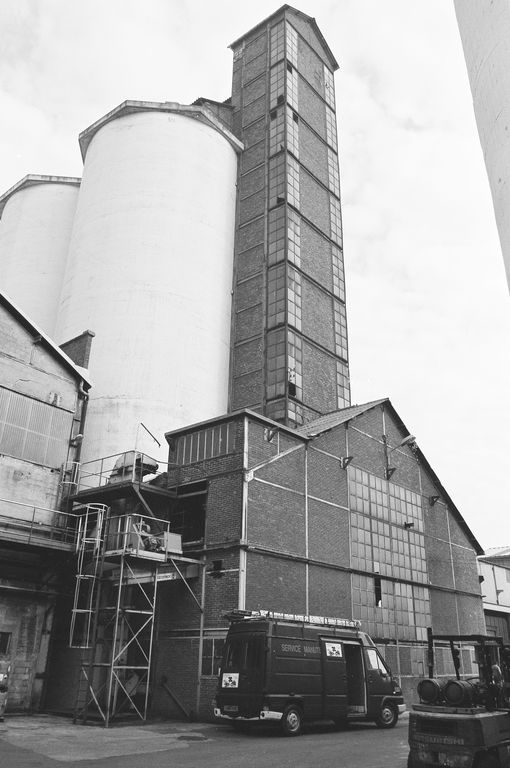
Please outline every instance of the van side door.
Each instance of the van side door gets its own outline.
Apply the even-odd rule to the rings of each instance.
[[[376,648],[364,647],[368,700],[368,715],[377,714],[380,709],[382,700],[384,697],[392,694],[392,679],[390,670]]]
[[[346,663],[343,642],[338,638],[334,638],[319,637],[321,652],[322,678],[323,688],[323,717],[336,720],[347,718],[347,684]]]

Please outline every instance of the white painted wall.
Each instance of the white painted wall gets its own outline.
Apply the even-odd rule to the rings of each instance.
[[[67,183],[45,182],[31,186],[22,187],[7,200],[0,222],[0,290],[9,296],[30,319],[50,336],[54,336],[61,287],[66,264],[69,241],[80,186]]]
[[[95,331],[89,369],[93,384],[81,459],[85,461],[136,447],[158,457],[167,455],[163,432],[226,412],[227,408],[231,296],[237,157],[229,141],[218,131],[196,119],[180,114],[155,110],[121,116],[99,128],[88,147],[61,298],[57,337],[58,344],[88,328]],[[143,421],[162,444],[162,451],[138,424]]]
[[[487,170],[508,282],[510,287],[510,4],[509,0],[455,0],[455,8],[468,71],[479,135]]]
[[[498,606],[508,611],[510,608],[510,569],[507,567],[499,566],[479,560],[478,565],[480,575],[484,577],[481,586],[485,610],[490,605],[490,610],[497,610]]]

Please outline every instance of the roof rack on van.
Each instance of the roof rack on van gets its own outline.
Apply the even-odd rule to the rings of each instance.
[[[328,626],[333,626],[358,629],[361,629],[361,622],[357,620],[341,618],[285,613],[260,609],[251,611],[247,610],[236,609],[225,614],[225,618],[232,622],[250,619],[269,619]]]

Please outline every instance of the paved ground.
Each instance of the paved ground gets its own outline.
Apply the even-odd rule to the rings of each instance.
[[[328,725],[309,726],[301,737],[285,738],[274,728],[258,727],[247,733],[236,733],[229,725],[171,722],[118,726],[107,729],[97,726],[73,725],[69,719],[41,715],[27,716],[7,716],[4,723],[0,723],[0,768],[148,768],[259,768],[320,768],[331,765],[337,768],[405,768],[407,757],[407,715],[402,718],[394,730],[383,731],[370,724],[356,724],[344,731],[339,731]]]

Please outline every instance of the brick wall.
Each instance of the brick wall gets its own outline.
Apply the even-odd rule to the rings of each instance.
[[[309,559],[341,566],[348,567],[350,560],[349,515],[348,511],[314,500],[309,500],[308,507],[309,533]]]
[[[351,589],[350,573],[316,566],[309,566],[309,608],[310,614],[345,618],[352,618]]]
[[[29,710],[38,706],[39,701],[33,689],[43,631],[48,631],[51,627],[45,620],[45,613],[49,605],[48,600],[25,596],[17,594],[15,598],[4,595],[0,605],[0,631],[11,633],[10,647],[7,654],[1,658],[11,663],[7,704],[8,711],[19,710]],[[41,669],[44,670],[45,658]]]
[[[250,610],[263,609],[295,613],[304,613],[306,605],[305,594],[305,588],[306,580],[304,563],[286,559],[248,552],[247,557],[247,575],[246,608]]]

